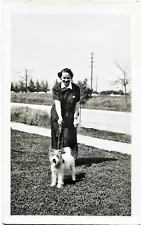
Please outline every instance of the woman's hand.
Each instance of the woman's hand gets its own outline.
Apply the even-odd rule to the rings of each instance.
[[[74,118],[74,123],[73,123],[75,128],[77,128],[79,124],[78,118]]]
[[[63,120],[61,116],[58,120],[58,125],[61,126],[63,122]]]

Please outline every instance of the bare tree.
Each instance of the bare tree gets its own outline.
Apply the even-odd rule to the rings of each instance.
[[[124,91],[125,101],[125,108],[127,108],[127,88],[130,82],[130,79],[128,78],[128,74],[126,70],[122,67],[121,66],[116,60],[115,63],[115,64],[118,69],[122,72],[122,77],[120,76],[118,76],[118,79],[113,83],[116,84],[118,83],[122,85],[123,93]]]
[[[29,73],[28,69],[25,69],[24,75],[20,75],[21,79],[20,82],[22,82],[25,88],[24,89],[26,93],[26,100],[28,104],[28,85],[29,87],[28,83],[29,85],[29,80],[31,77],[29,74]]]
[[[19,82],[23,83],[24,86],[25,88],[25,91],[27,93],[28,92],[29,82],[31,78],[30,73],[29,73],[28,69],[25,69],[24,74],[21,73],[21,72],[17,72],[21,74],[19,75],[21,79],[20,80]],[[22,74],[22,75],[21,75]]]
[[[120,83],[122,85],[125,96],[127,93],[127,87],[130,82],[130,80],[127,76],[127,71],[126,73],[125,69],[123,69],[116,61],[115,63],[116,65],[123,74],[122,78],[118,76],[118,80],[115,81],[115,83]]]

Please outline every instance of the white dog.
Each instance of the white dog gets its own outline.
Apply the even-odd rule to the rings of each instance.
[[[51,165],[52,179],[51,186],[55,186],[57,182],[57,178],[58,180],[57,188],[61,188],[64,183],[64,174],[66,169],[71,169],[72,179],[74,182],[75,180],[75,160],[73,156],[71,154],[71,148],[67,147],[64,147],[64,148],[60,150],[52,149],[50,146],[49,151],[49,158]]]

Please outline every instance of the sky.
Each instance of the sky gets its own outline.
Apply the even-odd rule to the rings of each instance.
[[[114,82],[124,75],[116,66],[115,61],[125,70],[129,78],[131,77],[131,23],[130,16],[126,15],[92,15],[88,14],[84,15],[75,14],[68,15],[58,14],[21,14],[17,15],[13,14],[11,20],[11,80],[14,82],[21,80],[21,75],[25,75],[25,69],[28,70],[29,77],[35,80],[47,80],[50,88],[54,85],[58,72],[67,67],[73,71],[74,75],[74,83],[79,80],[83,81],[86,77],[88,79],[88,83],[90,86],[91,68],[91,52],[94,56],[93,65],[93,89],[99,91],[110,89],[121,89],[122,85],[120,84],[115,85]]]

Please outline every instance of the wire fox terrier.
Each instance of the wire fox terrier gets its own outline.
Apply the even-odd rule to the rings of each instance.
[[[75,160],[73,156],[71,154],[71,148],[69,147],[65,147],[61,149],[57,150],[50,147],[49,150],[49,158],[51,166],[52,179],[51,186],[55,186],[57,182],[57,186],[59,188],[61,188],[63,186],[64,182],[64,176],[65,170],[71,169],[72,180],[75,181]],[[57,181],[58,179],[58,184]]]

